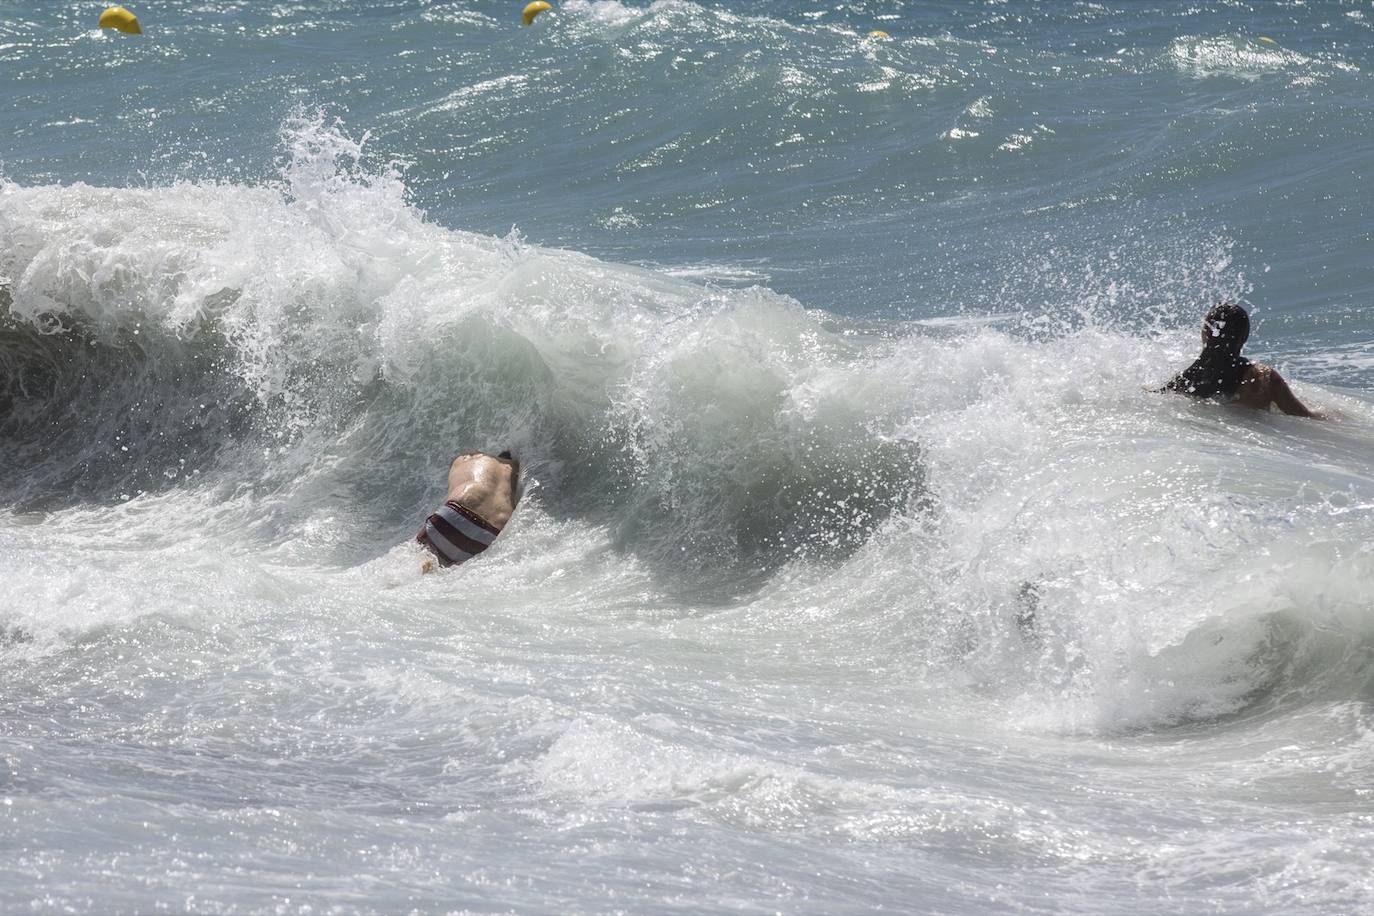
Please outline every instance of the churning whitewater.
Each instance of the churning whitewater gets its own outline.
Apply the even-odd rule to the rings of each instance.
[[[397,2],[139,9],[147,41],[95,32],[87,11],[0,4],[0,72],[18,94],[0,109],[0,347],[0,909],[17,912],[1354,912],[1374,907],[1374,369],[1366,185],[1339,185],[1370,160],[1368,8],[1284,6],[1290,25],[1242,4],[1216,4],[1181,22],[1170,9],[997,2],[944,12],[909,4],[567,3],[520,32],[518,7]],[[1220,299],[1245,300],[1257,319],[1252,347],[1327,419],[1292,418],[1157,392],[1196,352],[1201,312]],[[422,576],[415,529],[441,498],[449,459],[465,447],[517,453],[524,497],[495,546],[462,567]],[[74,73],[174,73],[204,51],[207,73],[104,111],[74,101]],[[115,151],[135,164],[95,175],[89,157]]]

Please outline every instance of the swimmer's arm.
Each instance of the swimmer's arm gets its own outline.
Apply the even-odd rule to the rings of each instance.
[[[1268,389],[1273,402],[1284,414],[1313,418],[1324,418],[1324,414],[1310,409],[1297,398],[1279,372],[1270,368],[1268,372]]]

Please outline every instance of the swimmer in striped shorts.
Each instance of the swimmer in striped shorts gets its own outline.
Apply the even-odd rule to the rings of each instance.
[[[508,522],[517,501],[519,463],[507,450],[494,457],[478,451],[464,451],[454,458],[449,469],[447,496],[443,504],[428,517],[415,539],[433,555],[421,566],[424,573],[465,562],[486,550]]]

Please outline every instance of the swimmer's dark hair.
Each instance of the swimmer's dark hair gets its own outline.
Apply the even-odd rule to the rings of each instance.
[[[515,478],[518,482],[521,467],[519,459],[515,458],[510,450],[504,450],[497,455],[498,459],[507,460],[510,464]]]
[[[1205,316],[1203,326],[1203,338],[1204,350],[1217,349],[1223,350],[1234,356],[1238,356],[1250,333],[1250,323],[1248,314],[1239,304],[1232,302],[1225,302],[1212,307]]]
[[[1249,336],[1250,325],[1248,314],[1238,303],[1224,302],[1211,308],[1204,317],[1201,334],[1203,345],[1202,353],[1191,365],[1168,382],[1161,391],[1175,391],[1201,398],[1220,396],[1233,397],[1251,365],[1240,353]]]

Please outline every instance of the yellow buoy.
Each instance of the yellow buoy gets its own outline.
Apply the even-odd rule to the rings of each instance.
[[[535,19],[539,14],[552,9],[551,4],[542,0],[535,0],[524,7],[522,15],[523,21],[526,26],[532,24]]]
[[[886,31],[880,30],[873,30],[868,33],[868,37],[879,38],[890,38],[890,35]]]
[[[113,29],[128,34],[141,34],[141,29],[136,16],[126,9],[120,6],[114,6],[107,9],[101,14],[98,24],[101,29]]]
[[[1268,44],[1277,45],[1277,43],[1274,39],[1265,36],[1261,36],[1257,39],[1260,41]]]

